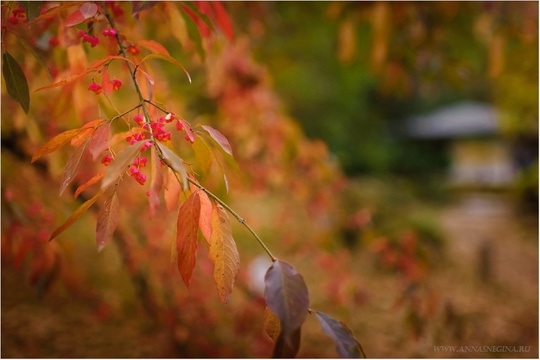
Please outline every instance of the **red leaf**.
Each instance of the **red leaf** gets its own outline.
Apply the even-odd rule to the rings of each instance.
[[[79,9],[69,15],[66,19],[64,23],[65,27],[70,27],[78,24],[90,18],[95,16],[98,10],[97,4],[92,3],[83,3]]]
[[[100,126],[96,129],[91,138],[88,146],[90,154],[92,155],[92,159],[95,161],[102,151],[108,148],[109,143],[110,127],[110,123],[107,123]]]
[[[212,216],[214,208],[212,203],[205,191],[201,191],[199,196],[201,205],[201,208],[199,222],[199,227],[203,236],[207,241],[210,245],[212,233]]]
[[[212,5],[217,22],[229,40],[232,41],[234,40],[234,31],[229,17],[221,1],[210,2],[211,6]]]
[[[224,305],[228,302],[230,295],[233,289],[240,262],[236,244],[232,236],[231,228],[227,212],[218,204],[214,209],[212,216],[212,230],[209,254],[214,266],[214,279],[220,300]],[[203,194],[203,192],[198,193]]]
[[[208,132],[208,133],[224,151],[228,154],[232,156],[232,149],[229,142],[225,136],[217,130],[211,127],[206,125],[202,125],[202,128]]]
[[[88,144],[88,139],[84,144],[80,145],[70,157],[66,165],[62,182],[60,189],[60,195],[62,195],[65,190],[74,178],[83,155],[85,149]]]
[[[118,224],[119,216],[119,205],[118,198],[115,191],[111,196],[103,205],[99,212],[97,217],[96,230],[96,243],[99,251],[101,251],[112,239],[113,234]]]
[[[287,263],[276,259],[265,275],[265,296],[266,302],[270,309],[280,318],[282,331],[286,335],[293,334],[304,322],[308,312],[309,302],[309,298],[308,291],[302,276],[298,273],[294,267]]]
[[[177,239],[176,243],[177,247],[177,263],[179,271],[186,286],[189,287],[192,274],[196,262],[197,240],[197,234],[200,212],[200,203],[198,191],[192,193],[180,208],[178,215],[177,226]]]

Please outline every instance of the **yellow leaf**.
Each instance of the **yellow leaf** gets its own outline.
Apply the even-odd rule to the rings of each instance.
[[[219,298],[225,305],[228,301],[233,288],[235,280],[239,267],[239,254],[236,247],[236,244],[232,236],[230,222],[226,211],[218,204],[214,209],[212,216],[212,232],[209,252],[211,261],[214,263],[214,280],[216,284]]]
[[[277,339],[281,330],[280,321],[276,314],[267,306],[264,313],[264,329],[267,334],[275,343]]]

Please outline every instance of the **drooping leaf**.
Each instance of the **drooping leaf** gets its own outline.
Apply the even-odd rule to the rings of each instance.
[[[234,31],[229,17],[224,7],[222,2],[218,1],[210,3],[214,11],[217,22],[229,40],[230,41],[234,41]]]
[[[76,198],[84,191],[93,185],[97,183],[103,178],[104,174],[104,172],[100,172],[94,176],[85,183],[79,186],[76,190],[74,194],[74,198]]]
[[[3,62],[2,69],[2,73],[5,81],[8,94],[16,101],[20,104],[26,114],[29,112],[30,101],[28,83],[25,75],[21,67],[14,57],[5,51],[2,57]]]
[[[97,217],[96,230],[96,244],[98,248],[98,251],[101,251],[112,239],[113,234],[118,224],[119,216],[119,203],[116,191],[114,191],[111,196],[111,197],[106,200],[99,212]]]
[[[89,143],[88,148],[94,162],[102,152],[108,148],[109,144],[110,127],[110,123],[108,123],[100,126],[96,129],[91,138]]]
[[[198,191],[192,193],[181,206],[178,214],[177,225],[177,237],[176,241],[177,251],[177,265],[182,278],[187,287],[189,287],[192,274],[196,262],[197,240],[197,234],[200,212],[200,204]]]
[[[199,227],[203,236],[210,245],[211,243],[211,238],[213,229],[212,224],[212,219],[214,211],[214,207],[211,201],[206,192],[202,191],[199,194],[201,206],[200,216],[199,221]]]
[[[232,149],[229,142],[225,136],[222,133],[215,129],[211,127],[206,125],[202,125],[202,128],[208,132],[208,133],[217,144],[228,154],[232,156]]]
[[[149,197],[150,213],[153,217],[160,203],[160,194],[163,188],[164,183],[163,172],[161,166],[161,162],[156,152],[155,148],[152,147],[151,150],[151,181],[149,193]]]
[[[276,343],[278,337],[281,330],[280,321],[276,314],[267,306],[264,313],[264,328],[267,335]]]
[[[167,170],[167,184],[164,191],[164,198],[167,210],[171,211],[175,209],[178,204],[181,187],[180,183],[176,180],[175,172],[169,168]]]
[[[85,128],[74,129],[68,130],[59,134],[54,137],[43,146],[39,150],[35,152],[31,160],[32,164],[34,162],[42,156],[50,153],[55,151],[66,144],[75,136]]]
[[[75,176],[85,150],[88,144],[88,140],[80,145],[70,157],[66,165],[63,178],[60,189],[60,195],[62,195],[66,188],[71,183]]]
[[[193,2],[195,3],[185,2],[187,3],[182,3],[183,9],[194,21],[200,33],[204,37],[208,37],[214,29],[212,23],[208,17],[202,9],[209,5],[205,2]]]
[[[24,8],[27,18],[28,21],[30,22],[39,16],[41,11],[42,1],[19,1],[19,4]]]
[[[108,167],[105,173],[102,183],[102,189],[110,186],[122,175],[129,165],[140,151],[140,148],[144,140],[142,140],[130,146],[122,151],[118,155]]]
[[[314,312],[321,325],[321,327],[324,333],[333,339],[336,344],[336,350],[342,358],[355,358],[366,357],[360,344],[354,337],[351,330],[342,322],[336,320],[326,314],[319,312]]]
[[[72,225],[75,221],[79,219],[81,215],[85,213],[90,207],[106,190],[106,188],[102,189],[95,195],[84,203],[73,213],[70,216],[64,223],[53,232],[49,240],[50,241],[57,237],[57,236],[63,232]]]
[[[233,289],[240,262],[236,244],[232,236],[231,228],[229,218],[226,211],[218,204],[214,209],[212,216],[212,229],[209,254],[214,266],[214,280],[216,284],[220,300],[223,304],[227,304]]]
[[[280,332],[274,346],[273,354],[273,358],[294,358],[297,354],[299,350],[300,346],[301,338],[301,328],[298,328],[290,333]]]
[[[136,44],[144,48],[145,48],[151,52],[157,54],[162,54],[167,56],[171,56],[170,55],[167,49],[160,43],[154,40],[139,40]]]
[[[282,333],[288,336],[301,327],[308,313],[309,301],[309,294],[303,278],[292,265],[277,259],[268,270],[265,276],[265,294],[266,303],[270,308],[279,318],[281,322]]]
[[[192,82],[190,74],[188,72],[182,64],[172,57],[170,55],[162,53],[155,53],[147,55],[141,60],[141,64],[148,60],[153,59],[159,59],[167,61],[172,64],[183,70],[187,77],[189,82],[191,83]]]
[[[95,16],[98,10],[98,6],[93,3],[88,2],[81,5],[79,9],[76,10],[67,17],[64,23],[65,27],[70,27],[79,24],[88,19]]]
[[[183,189],[188,189],[187,176],[188,178],[187,172],[183,164],[183,162],[175,153],[162,143],[159,142],[157,143],[163,155],[170,163],[173,169],[179,173],[182,177],[182,181]]]
[[[212,153],[210,148],[203,138],[199,136],[194,140],[196,141],[192,144],[192,148],[195,156],[195,162],[202,176],[206,176],[210,171],[212,163]]]
[[[202,45],[202,38],[197,27],[196,22],[193,15],[189,13],[190,9],[186,7],[181,4],[180,7],[182,11],[179,11],[184,21],[185,26],[186,26],[189,38],[195,45],[197,52],[202,59],[206,58],[205,57],[205,52]]]
[[[65,78],[48,85],[39,88],[34,91],[35,92],[36,92],[53,88],[63,86],[67,84],[75,81],[91,72],[95,72],[97,70],[86,70],[86,71],[71,75]]]

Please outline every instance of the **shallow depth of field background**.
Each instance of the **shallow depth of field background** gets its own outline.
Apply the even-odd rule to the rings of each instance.
[[[160,41],[190,72],[194,82],[190,86],[176,68],[155,66],[156,96],[174,104],[189,122],[215,125],[230,139],[240,169],[225,168],[232,188],[226,194],[218,171],[208,184],[244,217],[278,257],[294,265],[307,280],[312,307],[347,323],[369,357],[535,358],[538,350],[538,3],[444,2],[429,3],[337,2],[224,3],[235,29],[235,42],[219,41],[209,48],[206,61],[198,59],[195,47],[180,46],[166,6],[160,4],[121,24],[131,35]],[[122,216],[136,247],[134,269],[127,269],[113,243],[98,254],[94,244],[95,214],[87,214],[53,244],[55,261],[47,250],[22,257],[20,246],[23,236],[44,239],[78,206],[68,194],[59,197],[56,190],[70,149],[50,157],[48,178],[12,149],[35,150],[58,131],[79,123],[76,110],[61,121],[46,115],[49,95],[31,91],[51,80],[37,70],[29,79],[33,106],[28,119],[2,88],[2,357],[271,357],[272,343],[263,328],[264,303],[259,279],[269,265],[264,253],[247,231],[231,219],[241,258],[241,270],[229,306],[219,304],[205,247],[201,244],[191,288],[187,290],[168,260],[174,231],[165,227],[176,221],[174,216],[150,219],[144,191],[132,183],[123,195],[135,194]],[[331,340],[322,333],[316,320],[310,315],[302,330],[300,357],[338,357]],[[38,66],[21,51],[13,51],[31,72]],[[20,134],[30,134],[25,145],[13,146]],[[60,49],[49,60],[62,64]],[[122,3],[126,17],[131,17],[129,3]],[[49,263],[60,264],[45,272]]]

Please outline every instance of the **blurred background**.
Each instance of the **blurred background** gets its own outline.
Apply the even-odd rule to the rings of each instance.
[[[155,97],[192,123],[210,124],[224,133],[231,143],[239,168],[225,167],[231,188],[227,194],[218,171],[210,171],[204,182],[242,215],[278,257],[296,266],[308,285],[312,307],[347,323],[369,357],[538,357],[538,2],[226,2],[225,7],[234,29],[234,41],[218,37],[203,41],[205,56],[197,54],[197,42],[188,36],[190,25],[174,3],[158,4],[132,18],[130,3],[120,3],[119,29],[129,36],[158,40],[189,70],[194,81],[190,86],[172,66],[153,67],[156,80]],[[31,166],[27,157],[58,130],[82,122],[80,112],[66,104],[62,119],[42,111],[51,94],[32,93],[33,108],[27,119],[19,106],[7,97],[3,82],[2,91],[2,357],[269,357],[273,344],[263,329],[264,304],[260,279],[270,264],[259,246],[239,224],[232,224],[241,259],[241,271],[229,306],[219,304],[205,247],[201,245],[192,287],[187,290],[169,263],[170,240],[174,237],[174,213],[149,219],[147,199],[137,185],[124,192],[126,207],[116,244],[97,254],[94,243],[95,213],[82,218],[56,242],[46,243],[49,234],[78,206],[71,197],[46,190],[58,186],[69,151],[48,157],[46,167]],[[323,334],[317,322],[310,316],[303,329],[300,357],[338,357],[332,341]],[[32,90],[50,82],[33,60],[15,52],[24,62]],[[460,352],[435,346],[522,346],[523,351]],[[45,49],[47,63],[59,67],[67,62],[61,49]],[[189,150],[180,150],[183,158],[197,160]],[[89,168],[80,175],[80,183],[91,173]],[[60,30],[53,27],[43,34],[55,35]],[[128,199],[133,191],[139,191],[140,199]]]

